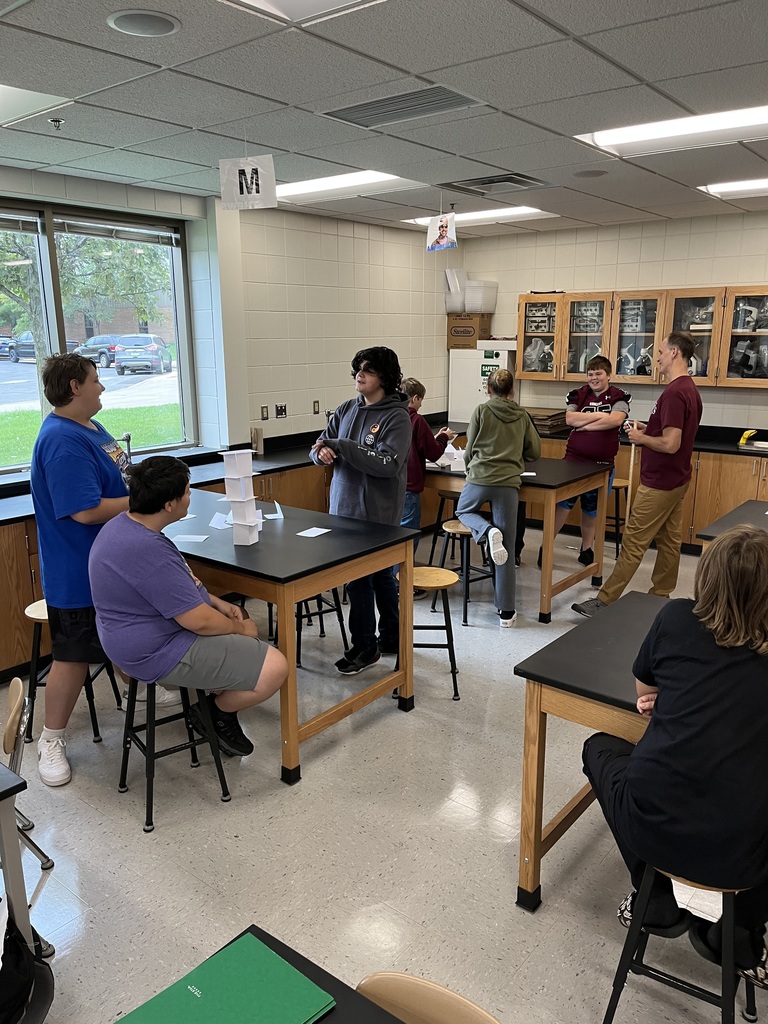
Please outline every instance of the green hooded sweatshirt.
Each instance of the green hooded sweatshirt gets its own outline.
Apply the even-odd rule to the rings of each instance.
[[[467,481],[479,485],[520,487],[524,462],[537,460],[540,456],[541,449],[539,436],[527,412],[514,401],[491,396],[488,401],[474,409],[467,431],[465,462]]]

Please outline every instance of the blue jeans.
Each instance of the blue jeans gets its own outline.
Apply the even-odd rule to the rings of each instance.
[[[387,651],[397,651],[399,646],[399,591],[392,566],[346,584],[349,603],[349,626],[351,645],[366,651],[374,650],[377,646],[376,625],[376,609],[378,609],[378,622],[379,638],[383,649]]]
[[[421,508],[420,493],[406,492],[401,522],[401,527],[420,530],[421,526]],[[417,536],[414,540],[414,558],[421,537]]]

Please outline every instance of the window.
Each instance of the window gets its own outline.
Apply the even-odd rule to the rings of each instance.
[[[180,231],[175,227],[147,222],[132,223],[48,209],[28,214],[0,211],[0,470],[27,465],[43,417],[49,410],[38,379],[43,361],[53,351],[75,351],[94,360],[106,389],[98,419],[116,438],[130,432],[132,450],[173,446],[188,442],[194,431],[186,421],[180,382],[187,358],[185,302]]]

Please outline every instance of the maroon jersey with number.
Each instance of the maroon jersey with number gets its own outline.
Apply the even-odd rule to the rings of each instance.
[[[607,430],[593,431],[582,431],[574,429],[569,436],[564,459],[572,461],[591,461],[605,463],[612,466],[619,448],[620,428],[612,428]],[[631,401],[631,394],[611,384],[601,395],[596,395],[587,383],[579,388],[568,393],[566,401],[568,411],[603,413],[622,411],[628,415]]]

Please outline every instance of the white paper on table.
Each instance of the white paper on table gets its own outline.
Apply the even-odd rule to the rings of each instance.
[[[183,521],[196,518],[195,514],[188,513],[179,521]]]
[[[536,476],[536,472],[532,471],[525,471],[521,473],[521,476],[530,476],[528,477]]]
[[[308,537],[316,537],[328,532],[330,532],[330,528],[320,528],[314,527],[297,533],[297,536]]]
[[[228,502],[231,500],[225,496],[223,496],[216,500],[222,502]]]
[[[280,504],[275,500],[275,513],[264,514],[264,519],[283,519],[284,517]]]
[[[231,508],[229,512],[225,517],[226,523],[229,525],[233,525],[233,514]]]
[[[449,442],[446,446],[444,451],[444,455],[451,459],[457,458],[457,453],[459,450],[455,448],[453,444]]]
[[[180,534],[170,538],[175,543],[183,541],[194,543],[202,542],[208,539],[208,535],[186,535]]]
[[[231,524],[223,513],[219,512],[215,512],[209,524],[210,527],[219,530],[227,529],[231,528]]]

